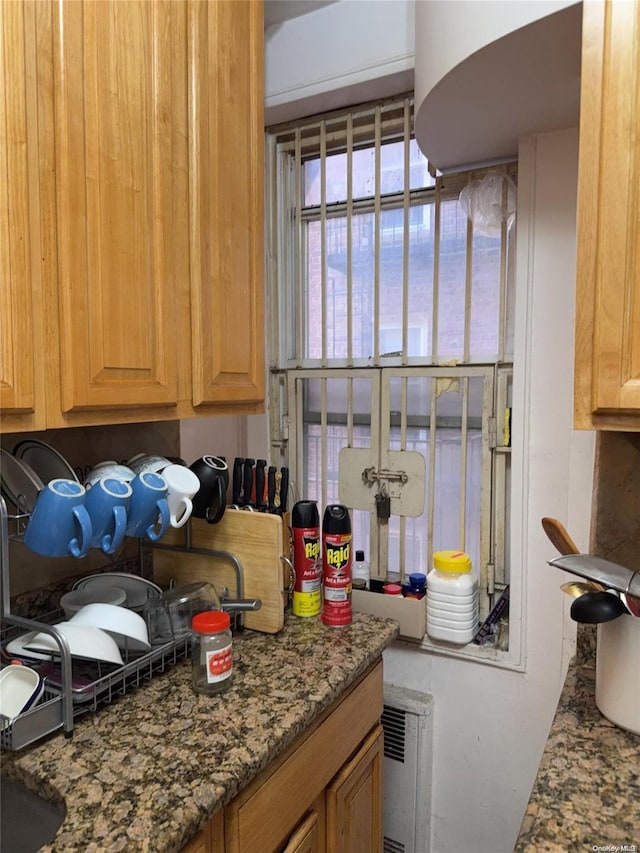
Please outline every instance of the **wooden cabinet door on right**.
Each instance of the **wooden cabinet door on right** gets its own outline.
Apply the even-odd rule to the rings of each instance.
[[[49,406],[49,424],[72,425],[63,416],[95,410],[177,406],[176,348],[179,343],[174,304],[174,277],[172,273],[172,240],[177,239],[172,222],[172,129],[174,76],[181,80],[171,44],[172,16],[180,7],[169,2],[76,0],[53,5],[53,35],[58,302],[60,363],[59,370],[61,404]]]
[[[326,789],[326,807],[327,849],[335,853],[382,853],[382,817],[383,795],[382,778],[383,756],[383,729],[378,725],[368,736],[356,754],[342,769]]]
[[[609,0],[590,0],[584,4],[578,202],[575,397],[575,424],[577,428],[631,430],[640,430],[640,48],[640,3]]]
[[[189,5],[189,214],[191,273],[192,404],[199,413],[212,404],[242,404],[246,412],[251,410],[246,404],[264,404],[264,233],[263,3],[243,0],[210,3],[194,0]]]

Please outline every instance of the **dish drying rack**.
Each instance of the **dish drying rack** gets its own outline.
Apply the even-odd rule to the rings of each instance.
[[[29,518],[28,512],[8,513],[4,499],[0,495],[0,575],[2,586],[2,648],[5,642],[25,630],[43,632],[53,636],[59,647],[60,666],[46,666],[49,661],[42,661],[45,689],[39,703],[11,720],[0,714],[0,747],[11,750],[19,750],[62,728],[66,738],[72,737],[75,719],[88,712],[94,712],[153,677],[165,671],[190,654],[191,640],[189,635],[152,648],[150,652],[139,655],[130,654],[127,649],[122,650],[124,665],[118,666],[96,662],[76,666],[74,674],[68,641],[54,628],[54,623],[65,617],[60,610],[51,611],[39,620],[24,617],[11,613],[10,599],[9,540],[21,541]],[[242,567],[235,556],[227,552],[209,551],[213,555],[227,557],[233,564],[236,572],[238,600],[243,596]],[[222,605],[235,612],[235,627],[242,627],[241,601],[224,599]],[[185,548],[147,543],[140,546],[175,550],[191,550],[189,541]],[[248,609],[257,609],[259,602],[249,603]],[[91,670],[91,675],[76,676],[78,671],[85,673]],[[10,521],[13,529],[9,531]]]

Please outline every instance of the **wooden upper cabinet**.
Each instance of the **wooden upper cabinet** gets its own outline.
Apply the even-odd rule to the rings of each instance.
[[[263,4],[258,0],[100,0],[18,0],[0,5],[0,167],[7,180],[0,182],[0,399],[2,432],[261,411],[264,404],[264,277]]]
[[[171,253],[172,228],[172,89],[171,2],[98,2],[77,0],[54,5],[53,23],[56,199],[61,412],[96,409],[177,404],[176,334]]]
[[[595,428],[640,431],[640,3],[590,0],[584,6],[578,208],[578,269],[576,325],[575,424],[576,428]]]
[[[214,403],[262,404],[264,395],[264,185],[263,3],[249,0],[223,0],[213,3],[196,0],[188,3],[189,55],[189,213],[191,273],[192,404],[203,409]]]
[[[41,429],[45,424],[43,345],[42,281],[40,259],[40,204],[38,172],[35,8],[33,3],[12,2],[0,4],[0,169],[3,179],[0,183],[0,406],[2,410],[2,428],[6,430]]]

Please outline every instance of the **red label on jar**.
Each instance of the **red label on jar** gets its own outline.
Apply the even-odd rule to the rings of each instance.
[[[222,681],[227,678],[232,674],[233,667],[232,658],[232,646],[229,645],[224,648],[206,653],[207,683],[214,683]]]
[[[351,565],[351,534],[324,534],[323,539],[323,574],[322,578],[323,598],[322,621],[329,626],[344,626],[352,623],[352,607],[351,596],[352,588]]]

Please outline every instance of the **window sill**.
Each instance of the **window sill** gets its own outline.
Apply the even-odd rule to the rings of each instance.
[[[476,663],[517,671],[523,671],[524,667],[519,657],[510,650],[503,650],[491,645],[478,645],[472,642],[463,647],[431,640],[426,633],[426,598],[419,600],[385,595],[378,593],[353,589],[352,594],[353,609],[357,612],[363,612],[376,616],[393,619],[400,623],[400,634],[397,643],[403,643],[408,647],[419,651],[455,659],[472,661]]]

